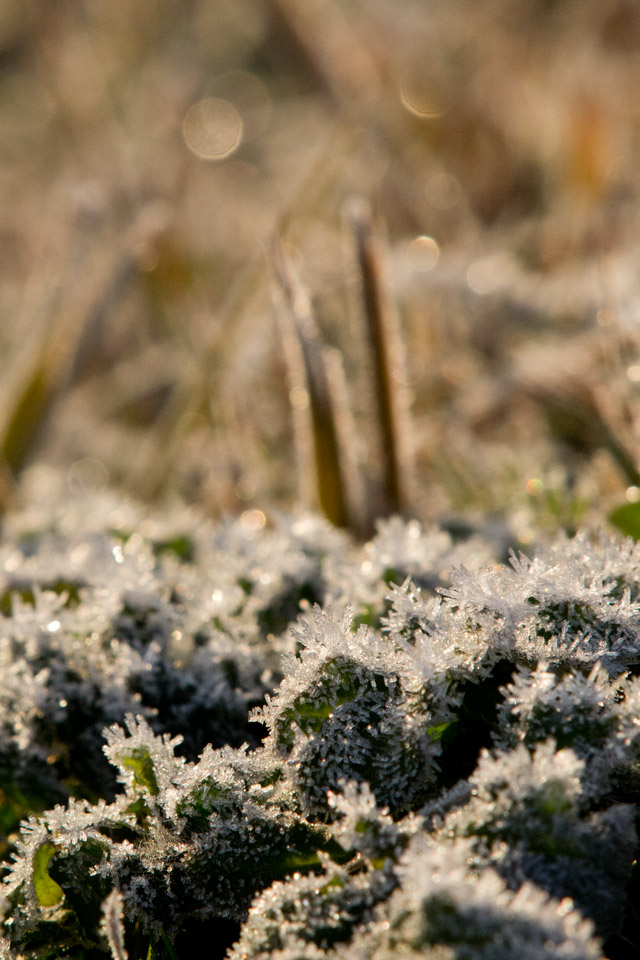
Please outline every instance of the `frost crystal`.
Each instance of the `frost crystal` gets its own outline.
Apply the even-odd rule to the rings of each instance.
[[[288,770],[310,816],[327,815],[327,791],[335,791],[343,778],[369,783],[381,802],[397,812],[414,803],[417,795],[429,792],[437,772],[436,757],[441,749],[429,732],[446,717],[441,707],[438,717],[427,701],[424,682],[409,655],[364,626],[351,633],[349,612],[339,621],[317,608],[312,625],[303,622],[301,631],[295,634],[302,648],[298,659],[288,659],[279,691],[256,716],[267,724],[279,755],[287,758]]]
[[[210,938],[233,960],[413,960],[618,960],[635,935],[640,779],[640,549],[631,543],[577,536],[501,567],[479,539],[454,544],[449,534],[395,518],[381,523],[371,543],[359,546],[312,516],[280,517],[256,527],[242,519],[216,525],[183,510],[156,520],[106,498],[83,521],[74,505],[37,503],[27,514],[10,516],[0,546],[0,851],[4,859],[0,951],[3,960],[70,958],[81,960],[183,960]]]
[[[102,931],[108,942],[113,960],[128,960],[128,955],[124,945],[123,910],[123,899],[120,893],[114,888],[102,905],[103,912]]]
[[[470,572],[461,567],[452,577],[452,586],[443,592],[449,599],[458,603],[468,616],[476,616],[479,622],[491,623],[509,645],[515,657],[524,662],[548,661],[560,665],[590,666],[599,661],[612,675],[618,675],[631,665],[640,663],[640,605],[637,599],[636,573],[638,550],[627,545],[614,545],[613,541],[602,541],[600,554],[582,535],[573,541],[562,541],[531,559],[523,555],[512,555],[509,567],[490,568],[480,572]],[[625,557],[631,560],[631,569],[623,575]]]
[[[433,845],[423,838],[416,838],[409,847],[401,871],[401,886],[392,896],[385,911],[387,921],[380,939],[385,948],[381,956],[397,955],[434,957],[443,955],[471,960],[488,960],[495,957],[534,960],[566,960],[599,960],[601,953],[590,924],[581,918],[570,901],[555,901],[531,884],[525,882],[516,893],[510,892],[495,871],[487,869],[477,877],[468,867],[473,861],[466,843]],[[450,949],[450,953],[437,953],[440,946]]]

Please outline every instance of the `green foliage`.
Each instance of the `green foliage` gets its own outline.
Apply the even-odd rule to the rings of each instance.
[[[640,648],[640,553],[630,541],[561,540],[532,559],[513,556],[510,564],[453,569],[438,596],[429,589],[461,550],[447,535],[394,520],[381,525],[373,541],[359,548],[312,519],[247,534],[238,524],[120,540],[101,532],[73,547],[86,561],[76,603],[44,587],[70,550],[56,519],[14,564],[21,589],[3,615],[5,670],[0,679],[0,769],[3,818],[6,834],[2,956],[36,960],[113,958],[183,960],[208,936],[233,960],[428,957],[618,960],[620,943],[631,937],[640,785],[640,679],[635,674]],[[245,743],[219,721],[242,696]],[[345,583],[359,613],[376,610],[373,628],[344,609]],[[185,537],[193,546],[185,555],[153,547]],[[392,567],[412,575],[401,586],[387,582]],[[311,609],[304,595],[310,583],[323,605]],[[266,632],[264,612],[285,630]]]
[[[626,536],[630,536],[636,541],[640,540],[640,503],[627,503],[614,509],[609,515],[609,521],[620,531]]]
[[[55,851],[55,846],[51,843],[43,843],[36,851],[33,857],[33,883],[35,895],[41,907],[51,907],[57,904],[64,896],[64,891],[50,876],[48,872],[49,862]]]

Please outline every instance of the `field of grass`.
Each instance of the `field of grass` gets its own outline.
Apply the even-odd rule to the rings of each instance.
[[[387,345],[395,354],[390,375],[405,492],[396,504],[426,520],[449,513],[506,514],[517,538],[526,545],[538,531],[600,521],[609,509],[638,496],[640,345],[637,334],[638,104],[640,12],[630,0],[407,0],[400,11],[392,0],[148,0],[143,4],[102,4],[94,0],[4,1],[0,13],[0,307],[0,444],[5,508],[19,496],[23,469],[39,462],[63,470],[72,486],[121,488],[146,501],[177,495],[215,515],[326,497],[313,478],[341,470],[348,497],[384,514],[395,505],[384,492],[389,446],[367,332],[360,227],[375,247],[374,286],[396,331]],[[312,306],[313,329],[301,337],[330,380],[324,417],[338,437],[329,452],[309,426],[314,390],[300,360],[300,329],[292,339],[282,269]]]

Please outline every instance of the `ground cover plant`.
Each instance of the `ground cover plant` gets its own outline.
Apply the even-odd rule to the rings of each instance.
[[[613,537],[563,536],[533,559],[513,553],[502,563],[481,532],[458,543],[450,534],[396,518],[379,523],[374,538],[362,545],[311,514],[279,518],[271,528],[254,512],[224,524],[207,523],[195,513],[142,521],[133,507],[99,498],[80,505],[60,500],[38,516],[16,514],[3,542],[0,809],[5,858],[2,909],[4,957],[182,957],[210,942],[212,956],[247,957],[468,957],[595,958],[628,956],[637,943],[640,661],[640,547]],[[89,510],[92,528],[86,531],[77,520]]]
[[[637,106],[627,91],[638,78],[639,16],[628,0],[405,0],[400,16],[394,0],[148,0],[143,4],[7,0],[0,8],[0,311],[0,955],[3,959],[178,960],[202,951],[229,960],[636,958],[640,949],[639,883],[640,539]]]

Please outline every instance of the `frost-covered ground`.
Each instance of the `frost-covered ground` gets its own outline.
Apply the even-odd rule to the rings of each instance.
[[[213,956],[320,960],[363,958],[623,958],[636,940],[640,685],[640,546],[605,536],[561,537],[531,560],[477,534],[455,542],[449,533],[396,519],[381,522],[372,541],[359,545],[312,514],[266,518],[251,510],[237,521],[215,524],[186,509],[156,519],[111,496],[70,501],[63,497],[11,517],[2,542],[0,717],[0,819],[4,833],[4,957],[187,957],[209,937]]]
[[[403,0],[274,0],[145,0],[145,4],[6,0],[0,6],[0,466],[0,817],[2,959],[183,960],[208,944],[214,957],[290,960],[490,960],[635,960],[640,950],[637,853],[640,626],[639,550],[614,530],[640,538],[638,200],[640,6],[625,0]]]

